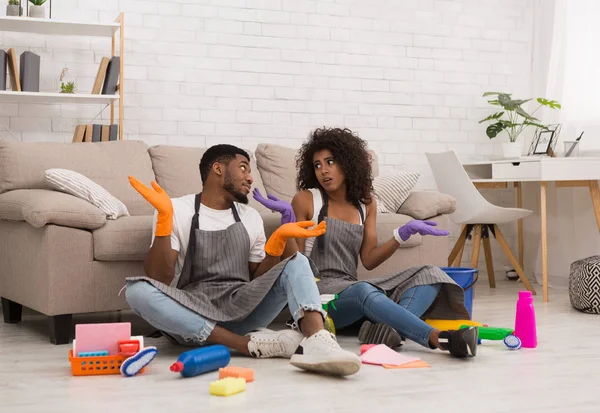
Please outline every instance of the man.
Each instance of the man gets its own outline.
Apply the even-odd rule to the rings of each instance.
[[[325,314],[321,307],[320,296],[314,278],[315,272],[307,257],[297,251],[296,239],[317,236],[325,232],[325,222],[313,229],[314,222],[289,222],[279,227],[266,243],[263,222],[258,212],[247,205],[252,182],[249,155],[244,151],[232,145],[216,145],[206,151],[200,162],[200,173],[203,186],[202,192],[171,200],[155,181],[150,189],[131,176],[130,183],[157,211],[152,244],[144,263],[146,277],[127,278],[126,298],[132,309],[152,325],[181,344],[201,345],[207,343],[223,344],[244,354],[258,358],[275,357],[291,358],[291,364],[305,370],[338,375],[352,375],[360,369],[361,361],[357,355],[341,349],[334,336],[324,329],[323,322]],[[287,305],[302,334],[293,330],[277,332],[265,329]]]

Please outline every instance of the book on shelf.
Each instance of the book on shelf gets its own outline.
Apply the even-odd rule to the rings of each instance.
[[[101,124],[90,124],[84,125],[82,124],[75,127],[72,143],[99,142],[118,141],[118,124],[103,125]]]
[[[92,142],[93,129],[93,125],[89,124],[87,126],[86,124],[86,129],[84,138],[84,142]]]
[[[110,126],[109,137],[109,141],[117,141],[118,139],[118,133],[119,125],[117,124],[111,124]]]
[[[100,142],[101,140],[102,129],[102,125],[98,124],[93,124],[92,127],[93,127],[92,142]]]
[[[7,68],[7,55],[5,51],[1,49],[0,50],[0,90],[6,90]]]
[[[20,56],[20,85],[22,91],[35,92],[39,92],[40,82],[40,56],[29,51],[24,51]]]
[[[8,65],[8,70],[10,78],[12,90],[21,92],[20,78],[19,80],[19,71],[17,63],[16,53],[14,48],[10,48],[7,53]]]
[[[107,57],[103,57],[100,63],[95,81],[92,90],[92,94],[100,94],[102,91],[103,84],[105,80],[106,75],[108,66],[111,59]]]
[[[84,125],[77,125],[75,129],[72,142],[74,143],[83,142],[85,134],[86,126]]]
[[[106,73],[102,90],[102,94],[106,94],[113,95],[117,92],[117,86],[119,81],[120,67],[120,56],[112,56],[107,66]]]
[[[102,125],[101,136],[101,141],[104,142],[109,141],[110,125]]]

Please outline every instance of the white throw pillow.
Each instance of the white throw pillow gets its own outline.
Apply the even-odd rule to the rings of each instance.
[[[52,188],[72,195],[85,200],[96,206],[105,213],[108,219],[116,219],[121,216],[130,216],[127,207],[119,200],[112,195],[105,189],[88,178],[81,174],[71,170],[56,168],[45,170],[46,181]]]
[[[397,172],[395,173],[376,177],[373,181],[374,196],[377,200],[377,212],[382,213],[396,213],[408,197],[415,186],[420,176],[418,172]]]

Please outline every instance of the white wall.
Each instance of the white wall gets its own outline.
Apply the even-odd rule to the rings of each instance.
[[[383,171],[406,167],[423,172],[419,187],[434,188],[423,152],[453,149],[463,156],[498,154],[500,144],[492,144],[477,121],[491,112],[481,93],[490,90],[509,91],[529,98],[533,29],[533,0],[467,0],[455,1],[413,0],[190,0],[186,1],[82,0],[54,0],[53,18],[90,21],[112,21],[120,10],[125,12],[125,138],[140,139],[152,144],[203,146],[225,141],[252,149],[260,142],[272,142],[297,147],[312,129],[319,126],[347,126],[359,132],[379,154]],[[67,64],[81,92],[90,92],[100,59],[110,51],[109,39],[31,36],[18,33],[0,32],[0,47],[34,51],[42,56],[42,89],[57,91],[61,68]],[[25,141],[71,141],[74,126],[92,119],[101,107],[47,106],[0,104],[0,122]],[[493,192],[495,202],[513,203],[511,192]]]

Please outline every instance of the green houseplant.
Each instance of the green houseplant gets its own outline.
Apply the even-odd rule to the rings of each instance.
[[[71,93],[71,94],[75,93],[76,88],[75,87],[75,82],[71,81],[69,82],[62,82],[61,85],[61,93]]]
[[[518,157],[522,155],[523,142],[517,142],[518,138],[525,129],[531,126],[547,130],[547,126],[541,123],[534,115],[540,108],[545,107],[552,109],[561,109],[560,103],[554,100],[550,100],[543,98],[537,98],[536,101],[539,104],[530,115],[522,106],[533,99],[512,99],[511,94],[496,92],[485,92],[482,97],[488,97],[493,96],[496,98],[487,101],[492,105],[502,107],[502,110],[492,114],[479,121],[479,123],[490,122],[485,131],[487,135],[491,140],[506,130],[510,142],[503,144],[504,157]]]
[[[61,83],[60,86],[60,93],[75,93],[76,91],[76,86],[75,81],[70,80],[70,78],[68,75],[68,68],[64,67],[61,72],[60,79],[59,79]]]
[[[9,16],[21,16],[22,14],[22,8],[20,4],[19,0],[8,0],[8,4],[6,10],[6,15]]]

